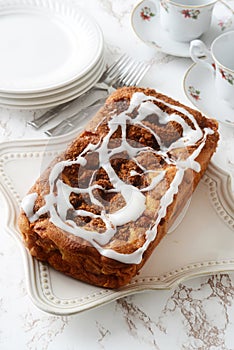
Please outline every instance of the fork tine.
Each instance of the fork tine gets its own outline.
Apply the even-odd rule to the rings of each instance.
[[[116,82],[116,84],[121,84],[121,81],[122,83],[124,79],[125,80],[129,77],[136,71],[138,63],[136,62],[131,59],[131,61],[130,61],[128,66],[121,72],[120,73]]]
[[[114,69],[120,64],[125,61],[126,54],[125,54],[121,56],[118,59],[112,63],[105,72],[104,74],[107,75],[111,74]]]
[[[107,70],[104,77],[103,81],[109,83],[118,77],[119,77],[120,72],[122,72],[126,69],[128,64],[129,64],[130,59],[131,58],[126,55],[123,55],[119,60],[110,67],[110,70]]]
[[[145,64],[146,63],[142,63],[142,64],[134,76],[134,74],[127,80],[129,81],[125,81],[125,84],[128,85],[136,86],[140,82],[143,77],[147,72],[149,70],[150,66]]]
[[[127,59],[128,59],[128,56],[125,54],[121,56],[115,61],[114,61],[104,73],[104,77],[109,76],[111,76],[111,74],[115,74],[115,72],[119,69],[125,64]]]
[[[131,83],[131,82],[135,76],[138,72],[139,68],[140,69],[142,65],[142,63],[134,62],[134,63],[129,71],[127,75],[123,76],[122,80],[123,84],[130,85]]]
[[[144,62],[137,62],[132,60],[126,70],[122,72],[118,78],[113,85],[114,85],[115,88],[123,86],[133,86],[137,85],[148,70],[150,66],[145,64]]]

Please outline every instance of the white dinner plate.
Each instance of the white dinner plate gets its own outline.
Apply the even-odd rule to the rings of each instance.
[[[133,9],[131,19],[132,28],[141,41],[148,45],[153,47],[162,52],[172,55],[182,57],[190,57],[189,49],[190,43],[188,42],[179,42],[171,39],[166,31],[160,26],[160,16],[157,10],[155,1],[143,0]],[[200,39],[204,41],[208,47],[217,36],[226,31],[234,30],[234,21],[233,10],[228,8],[223,4],[218,2],[215,6],[213,13],[211,27]],[[234,9],[234,1],[232,1],[227,3]]]
[[[50,139],[47,145],[45,139],[2,143],[0,147],[0,187],[6,210],[3,216],[2,228],[19,242],[23,256],[29,295],[34,303],[41,309],[49,313],[61,315],[73,314],[96,307],[130,294],[142,291],[158,289],[170,288],[183,280],[199,275],[229,271],[234,271],[234,212],[233,207],[234,199],[231,194],[229,176],[214,164],[211,163],[192,197],[189,207],[183,220],[173,232],[165,236],[138,275],[126,286],[117,290],[105,289],[89,285],[66,276],[56,271],[47,265],[32,258],[22,243],[22,239],[17,227],[17,218],[21,200],[51,159],[58,155],[72,139],[77,131],[65,136]]]
[[[2,107],[20,109],[37,109],[48,108],[67,102],[76,98],[84,93],[94,86],[95,84],[100,78],[104,70],[105,63],[102,59],[94,71],[92,76],[81,84],[76,85],[70,89],[65,90],[59,93],[52,94],[48,95],[45,95],[41,97],[27,98],[12,98],[4,97],[0,96],[0,104]]]
[[[61,87],[83,76],[93,68],[100,58],[103,51],[103,38],[101,30],[94,20],[88,16],[76,6],[69,5],[61,0],[10,0],[0,2],[0,91],[5,92],[21,92],[28,93],[49,90]]]
[[[41,98],[63,93],[68,92],[68,91],[78,87],[79,85],[82,86],[82,84],[87,84],[88,80],[93,78],[105,59],[104,56],[104,51],[93,68],[88,71],[85,75],[69,83],[58,88],[55,88],[50,90],[40,91],[32,93],[20,93],[22,92],[14,93],[0,91],[0,98],[7,98],[20,99]]]

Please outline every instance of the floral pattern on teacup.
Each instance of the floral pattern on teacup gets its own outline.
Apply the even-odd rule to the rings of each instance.
[[[223,79],[227,80],[226,81],[232,85],[234,85],[234,76],[232,74],[225,71],[221,68],[219,68],[219,71]]]
[[[179,12],[185,17],[183,18],[188,18],[197,19],[200,13],[200,10],[196,10],[192,9],[191,10],[187,9],[184,9]]]
[[[220,27],[221,31],[225,31],[227,29],[231,27],[232,23],[232,18],[223,18],[225,19],[220,19],[218,22],[218,26]]]
[[[163,7],[166,12],[169,12],[169,7],[167,1],[168,0],[161,0],[160,2],[162,7]]]
[[[202,99],[200,98],[200,94],[201,92],[194,87],[193,86],[189,86],[188,90],[190,94],[194,99],[198,101],[198,100]]]
[[[151,18],[152,17],[156,15],[151,11],[150,7],[146,6],[142,8],[140,13],[140,17],[145,21],[147,20],[148,22]]]

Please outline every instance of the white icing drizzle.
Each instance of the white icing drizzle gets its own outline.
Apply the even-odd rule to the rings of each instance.
[[[38,194],[36,193],[31,193],[24,197],[21,203],[21,207],[23,210],[27,215],[30,218],[34,217],[34,204],[38,196]]]
[[[52,223],[63,230],[88,241],[104,256],[126,263],[140,263],[143,254],[149,245],[155,238],[157,234],[157,227],[161,220],[166,214],[168,206],[172,203],[174,196],[178,191],[179,186],[182,182],[185,170],[190,168],[197,172],[200,172],[200,165],[196,160],[205,144],[208,133],[212,134],[213,130],[207,128],[202,131],[193,115],[188,112],[185,108],[176,106],[154,97],[137,92],[133,94],[128,109],[120,114],[113,113],[108,123],[109,131],[98,144],[89,144],[75,160],[68,160],[57,163],[51,171],[49,178],[50,192],[44,198],[46,203],[34,214],[33,207],[38,196],[35,192],[27,195],[23,200],[21,205],[30,222],[34,222],[43,214],[48,213]],[[155,189],[160,182],[165,178],[166,170],[145,169],[136,158],[139,154],[148,152],[154,153],[161,156],[165,162],[176,166],[176,173],[169,187],[161,198],[159,207],[154,225],[147,230],[145,236],[145,242],[140,248],[129,254],[121,254],[110,248],[106,247],[117,231],[117,227],[139,219],[146,209],[146,197],[144,193]],[[83,168],[87,162],[85,156],[92,151],[99,154],[99,166],[105,170],[114,189],[105,191],[120,193],[126,204],[114,213],[107,213],[103,204],[94,196],[93,191],[97,189],[103,189],[100,185],[92,184],[94,179],[93,175],[88,186],[84,188],[72,187],[64,183],[61,178],[61,174],[65,168],[77,163]],[[120,179],[111,164],[110,158],[124,151],[132,159],[143,173],[131,169],[130,176],[141,176],[147,174],[152,174],[150,184],[144,188],[139,189],[130,184],[126,183]],[[164,125],[171,121],[179,123],[182,128],[182,135],[167,148],[157,133],[144,124],[145,119],[152,114],[157,115],[160,124]],[[126,134],[128,124],[136,125],[151,132],[161,149],[156,151],[148,147],[134,147],[128,142]],[[71,193],[88,195],[91,202],[101,208],[99,215],[86,210],[75,210],[70,201]],[[78,216],[87,217],[94,219],[100,218],[105,223],[105,232],[90,231],[78,226],[73,219]],[[199,144],[191,154],[185,159],[175,161],[169,157],[168,152],[183,147],[191,146]],[[193,128],[177,113],[169,114],[162,110],[152,101],[159,102],[185,115],[192,122]],[[121,128],[121,142],[116,148],[107,148],[112,136],[119,127]],[[129,115],[137,108],[137,116],[132,119]],[[70,219],[67,218],[68,210]]]

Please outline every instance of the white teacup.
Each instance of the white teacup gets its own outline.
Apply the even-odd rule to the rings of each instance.
[[[218,96],[223,100],[228,103],[231,108],[234,108],[234,31],[230,31],[223,34],[216,38],[213,42],[209,51],[206,45],[200,40],[195,40],[191,42],[190,47],[190,55],[194,62],[199,63],[207,67],[212,70],[215,77],[215,85],[217,92]]]
[[[213,9],[215,4],[216,4],[217,0],[156,0],[156,4],[161,8],[159,8],[160,16],[160,20],[162,28],[168,31],[169,36],[174,40],[182,42],[188,42],[194,39],[198,38],[207,31],[209,30],[211,23]]]

